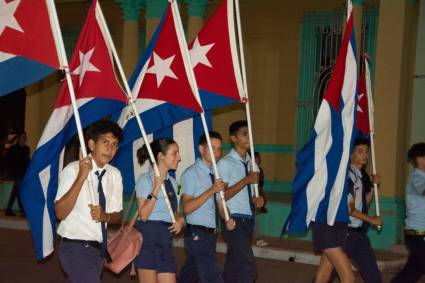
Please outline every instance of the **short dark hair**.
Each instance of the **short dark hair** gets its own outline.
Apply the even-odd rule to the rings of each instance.
[[[354,142],[354,147],[360,145],[365,145],[370,146],[370,140],[366,138],[356,138]]]
[[[111,133],[114,137],[118,139],[119,142],[122,142],[123,138],[123,133],[122,129],[118,126],[118,124],[110,120],[99,120],[88,127],[85,132],[86,132],[85,136],[87,141],[91,139],[92,140],[97,141],[100,135]]]
[[[215,138],[216,139],[223,141],[222,137],[218,132],[214,131],[209,131],[209,135],[211,139]],[[205,146],[207,143],[207,139],[205,133],[200,137],[199,144],[200,145]]]
[[[161,139],[157,139],[150,143],[150,146],[152,150],[155,160],[156,161],[158,161],[158,157],[159,153],[161,153],[165,155],[171,145],[176,143],[173,139],[169,138],[159,138]],[[142,165],[150,158],[148,150],[146,144],[145,144],[140,148],[138,149],[136,155],[137,153],[138,164]]]
[[[240,120],[232,123],[229,127],[229,135],[231,135],[236,136],[238,132],[241,128],[249,126],[246,120]]]
[[[412,145],[407,154],[408,161],[412,162],[415,167],[416,165],[416,158],[419,157],[425,156],[425,143],[421,142],[423,143],[417,143]]]
[[[254,153],[254,158],[259,157],[260,157],[260,153],[256,151]]]

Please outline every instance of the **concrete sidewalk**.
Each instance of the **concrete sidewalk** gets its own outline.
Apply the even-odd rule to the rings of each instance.
[[[314,265],[319,265],[320,255],[314,254],[312,244],[310,241],[299,240],[295,239],[283,239],[267,237],[263,238],[270,244],[265,247],[258,247],[253,244],[253,250],[256,257],[260,258],[276,260],[299,263]],[[378,266],[382,272],[396,272],[402,268],[407,259],[406,254],[393,252],[384,250],[375,250],[378,261]],[[25,218],[17,217],[6,217],[1,211],[0,228],[14,229],[19,230],[29,230],[28,224]],[[217,248],[217,252],[226,253],[227,245],[220,236],[219,238]],[[179,237],[174,240],[174,246],[181,248],[183,247],[183,239]],[[114,234],[114,229],[110,229],[110,235]]]

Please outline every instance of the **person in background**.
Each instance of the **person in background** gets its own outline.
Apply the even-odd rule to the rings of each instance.
[[[20,185],[22,180],[24,176],[30,160],[30,149],[26,144],[27,140],[27,136],[25,132],[18,134],[17,142],[11,146],[7,155],[6,159],[8,166],[7,170],[8,172],[8,176],[12,179],[14,183],[9,199],[5,212],[5,215],[10,216],[17,216],[12,210],[13,205],[18,198],[18,203],[21,215],[24,215],[19,195]]]
[[[254,152],[255,160],[256,163],[259,168],[259,182],[258,184],[259,194],[264,200],[264,204],[261,208],[257,208],[256,211],[256,223],[254,231],[254,236],[256,239],[256,245],[259,247],[263,247],[268,246],[268,242],[267,242],[262,238],[261,238],[259,233],[260,231],[260,215],[268,212],[266,205],[267,202],[264,191],[264,183],[265,177],[264,172],[261,166],[261,162],[262,162],[260,153],[258,152]]]

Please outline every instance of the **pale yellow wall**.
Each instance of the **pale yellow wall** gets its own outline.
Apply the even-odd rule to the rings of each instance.
[[[387,0],[380,3],[375,81],[374,95],[375,99],[376,157],[379,165],[378,169],[383,179],[381,191],[383,195],[392,196],[398,196],[403,195],[406,178],[406,155],[410,134],[410,110],[413,76],[413,57],[416,38],[417,2],[406,0]]]

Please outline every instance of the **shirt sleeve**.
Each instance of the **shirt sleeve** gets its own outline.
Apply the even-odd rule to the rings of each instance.
[[[417,193],[422,195],[425,191],[425,178],[419,175],[416,174],[412,176],[412,186],[413,188]]]
[[[142,198],[147,199],[147,198],[152,191],[153,185],[152,181],[150,177],[150,176],[149,172],[148,174],[145,174],[139,177],[136,183],[135,189],[136,191],[136,197],[138,198]]]
[[[229,163],[229,161],[223,159],[219,161],[217,165],[217,169],[220,177],[224,182],[229,184],[231,179],[232,169]]]
[[[78,170],[75,170],[75,169],[72,163],[71,163],[63,169],[59,176],[58,188],[55,200],[56,201],[60,200],[70,189],[72,185],[76,179],[78,174]]]
[[[195,195],[196,187],[196,182],[193,177],[193,175],[191,171],[187,171],[182,175],[181,180],[181,182],[183,190],[183,194],[191,196],[193,196]]]

